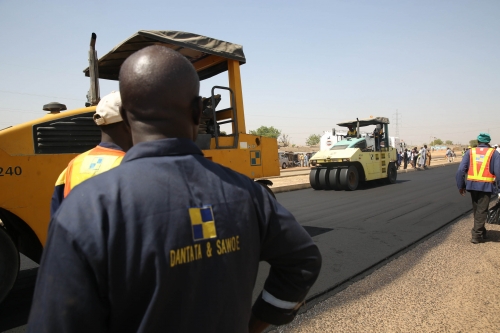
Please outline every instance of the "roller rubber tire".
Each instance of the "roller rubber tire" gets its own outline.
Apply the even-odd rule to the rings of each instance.
[[[359,184],[359,177],[358,172],[356,167],[351,165],[346,169],[341,169],[339,178],[342,189],[352,191],[356,190]]]
[[[339,180],[340,170],[342,169],[334,168],[332,169],[331,169],[328,175],[328,182],[331,189],[336,190],[336,191],[341,190],[340,179]]]
[[[282,165],[282,169],[286,169],[286,163],[283,163]]]
[[[396,183],[397,177],[397,170],[395,165],[393,164],[395,163],[391,163],[389,166],[388,171],[387,183],[392,184]]]
[[[0,229],[0,303],[4,300],[12,288],[18,276],[20,262],[19,253],[15,244],[12,239],[2,226]]]
[[[319,177],[320,169],[314,168],[316,169],[311,169],[309,178],[311,187],[316,190],[321,190],[322,188],[319,181]]]
[[[328,181],[328,177],[330,170],[331,169],[320,169],[319,175],[318,178],[320,186],[325,190],[331,190],[330,185]]]

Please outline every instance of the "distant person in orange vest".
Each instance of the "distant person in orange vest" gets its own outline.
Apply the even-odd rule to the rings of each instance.
[[[97,106],[94,116],[94,122],[98,125],[101,130],[101,141],[98,146],[77,156],[69,163],[67,167],[60,175],[56,182],[51,204],[51,216],[53,215],[73,188],[82,182],[94,176],[109,170],[119,165],[124,157],[126,151],[132,147],[132,140],[130,132],[123,120],[120,114],[119,110],[121,106],[121,97],[119,92],[114,91],[101,99]]]
[[[500,154],[495,149],[490,147],[489,142],[491,141],[489,133],[480,133],[477,139],[478,143],[478,147],[472,148],[466,151],[456,174],[456,181],[459,192],[463,197],[467,191],[471,193],[472,202],[474,217],[474,226],[471,232],[472,235],[471,242],[475,244],[483,242],[486,237],[486,233],[485,224],[491,195],[496,192],[495,182],[500,186],[500,180],[497,176],[496,180],[494,175],[500,175]]]

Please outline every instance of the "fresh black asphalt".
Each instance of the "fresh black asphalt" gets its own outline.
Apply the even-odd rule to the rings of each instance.
[[[319,278],[308,295],[308,299],[318,299],[340,284],[358,276],[376,265],[393,256],[424,237],[471,210],[470,198],[460,196],[456,188],[454,177],[457,168],[457,164],[449,166],[414,172],[400,173],[396,184],[386,185],[379,182],[372,182],[362,185],[355,192],[341,191],[315,191],[311,189],[276,194],[278,202],[292,212],[299,222],[313,237],[323,256],[323,265]],[[31,302],[37,267],[24,257],[19,278],[13,292],[0,306],[0,332],[24,332]],[[261,291],[268,271],[268,264],[262,263],[254,293],[254,298]],[[468,241],[469,235],[464,235],[464,241]]]
[[[316,191],[312,189],[280,193],[276,195],[278,201],[285,207],[292,212],[301,225],[310,233],[322,253],[323,264],[320,276],[308,295],[308,299],[313,299],[356,277],[403,250],[414,243],[471,210],[470,196],[463,197],[459,194],[455,184],[455,176],[457,164],[447,166],[420,171],[404,173],[399,173],[396,184],[388,185],[378,182],[367,183],[355,191]],[[261,291],[268,271],[268,264],[262,263],[253,297]],[[469,241],[470,234],[464,236],[464,241]]]

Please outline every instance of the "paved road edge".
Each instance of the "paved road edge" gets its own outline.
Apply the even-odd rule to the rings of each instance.
[[[292,191],[306,189],[311,187],[309,183],[301,183],[303,184],[298,184],[288,185],[276,187],[270,187],[274,194],[275,193],[279,193]],[[449,166],[451,165],[455,165],[461,163],[458,161],[456,162],[450,162],[445,164],[433,165],[432,165],[426,169],[429,169]],[[411,168],[413,169],[407,169],[403,170],[403,169],[398,170],[398,173],[403,173],[419,171],[424,171],[419,169],[415,169]],[[284,176],[287,177],[292,177],[290,176]]]

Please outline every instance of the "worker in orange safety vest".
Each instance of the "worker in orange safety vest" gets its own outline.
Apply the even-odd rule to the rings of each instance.
[[[487,238],[485,226],[489,204],[492,193],[497,194],[498,185],[500,185],[499,180],[495,175],[500,175],[500,154],[495,149],[490,147],[489,142],[491,141],[489,133],[480,133],[477,138],[478,142],[478,147],[470,149],[466,151],[456,174],[456,181],[459,192],[463,197],[467,191],[471,194],[474,217],[474,226],[471,232],[472,235],[471,242],[475,244],[481,243]]]
[[[125,152],[132,147],[132,140],[129,128],[124,123],[119,111],[121,104],[121,97],[119,92],[115,91],[102,98],[98,104],[94,116],[94,122],[98,125],[101,130],[101,142],[94,148],[79,155],[69,162],[67,168],[63,170],[56,182],[51,204],[51,216],[53,215],[73,188],[85,180],[109,170],[119,165],[125,155]]]

